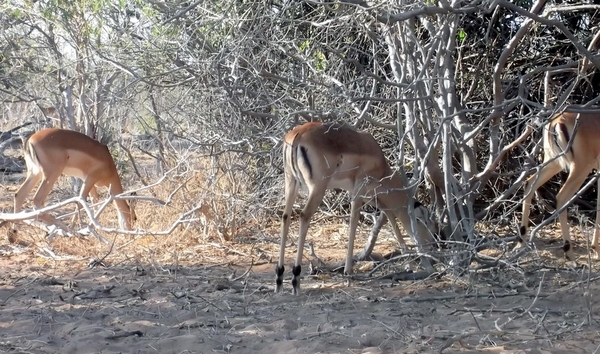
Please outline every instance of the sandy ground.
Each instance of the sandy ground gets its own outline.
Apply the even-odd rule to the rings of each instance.
[[[274,264],[264,261],[251,265],[251,260],[238,255],[235,262],[187,266],[124,263],[87,266],[88,260],[49,261],[36,250],[4,242],[0,247],[0,353],[364,353],[596,353],[600,345],[597,303],[598,283],[581,281],[585,270],[574,270],[567,267],[535,267],[522,274],[511,270],[461,278],[445,276],[419,281],[396,282],[388,279],[350,282],[338,275],[317,277],[304,276],[301,296],[292,296],[288,269],[284,294],[273,294]]]
[[[337,274],[310,276],[305,262],[301,295],[291,296],[290,271],[294,249],[289,250],[283,294],[274,294],[274,263],[278,253],[277,224],[270,231],[258,224],[254,238],[229,241],[191,236],[185,229],[179,236],[141,237],[130,239],[121,235],[112,239],[120,244],[113,249],[93,239],[57,238],[49,245],[42,236],[21,224],[0,226],[0,353],[455,353],[600,353],[598,298],[600,277],[593,262],[592,270],[588,267],[581,238],[575,248],[583,258],[575,269],[561,260],[555,228],[547,227],[545,237],[537,241],[540,252],[534,253],[521,264],[459,276],[447,274],[417,281],[393,281],[388,275],[399,270],[400,266],[387,267],[368,280],[349,280]],[[319,256],[329,264],[343,260],[346,228],[341,221],[339,225],[312,226],[309,238]],[[397,245],[389,231],[381,236],[378,251],[394,249]],[[3,210],[10,209],[14,184],[1,196]],[[368,230],[362,229],[357,240],[357,252],[364,243]],[[157,215],[155,210],[147,210],[140,219],[150,221]],[[365,276],[366,263],[355,267],[359,275]],[[12,226],[19,230],[18,237],[7,233]],[[91,262],[103,258],[103,263]]]

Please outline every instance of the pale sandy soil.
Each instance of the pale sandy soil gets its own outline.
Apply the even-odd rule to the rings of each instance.
[[[52,261],[33,247],[22,247],[3,242],[0,247],[0,353],[333,353],[464,353],[595,353],[600,345],[597,303],[598,285],[596,280],[589,285],[590,307],[586,301],[586,283],[579,281],[583,271],[547,268],[519,277],[511,270],[506,278],[493,273],[469,279],[446,276],[415,282],[393,282],[389,280],[354,281],[349,284],[339,276],[318,278],[308,276],[304,278],[302,295],[295,297],[290,294],[289,273],[283,294],[273,294],[273,264],[263,261],[250,268],[250,260],[238,255],[226,259],[226,263],[182,266],[120,262],[92,268],[86,266],[89,259]]]
[[[269,230],[258,224],[254,235],[227,241],[212,236],[201,237],[182,227],[176,235],[132,238],[122,235],[110,237],[117,244],[113,248],[94,239],[58,238],[48,245],[40,231],[21,224],[0,226],[0,353],[441,353],[600,353],[597,265],[593,262],[593,270],[580,266],[574,269],[560,260],[559,243],[548,244],[557,238],[550,227],[537,246],[544,249],[519,267],[489,270],[480,274],[458,277],[447,274],[418,281],[394,281],[387,279],[354,280],[349,282],[338,274],[318,277],[308,275],[305,262],[302,294],[297,297],[290,295],[290,266],[294,248],[289,250],[284,294],[274,294],[274,265],[278,252],[276,219]],[[341,223],[313,226],[309,238],[319,256],[328,263],[341,262],[344,254],[346,226]],[[397,245],[389,231],[383,233],[377,250],[383,254]],[[149,230],[161,211],[149,208],[138,213]],[[0,197],[0,208],[8,210],[16,185],[11,184]],[[364,244],[368,229],[361,228],[356,251]],[[375,274],[380,277],[398,270],[396,266]],[[580,236],[576,249],[581,256],[585,255]],[[103,264],[90,267],[92,259],[104,259]],[[8,237],[10,228],[18,230],[17,237]]]

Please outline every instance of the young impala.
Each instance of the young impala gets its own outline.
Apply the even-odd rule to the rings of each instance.
[[[109,193],[113,196],[123,193],[122,185],[113,159],[107,147],[95,140],[81,133],[72,130],[54,129],[44,129],[30,136],[24,145],[24,152],[27,169],[27,175],[26,179],[14,196],[14,211],[19,212],[27,196],[33,188],[41,182],[32,201],[36,209],[42,207],[46,198],[61,174],[77,177],[83,180],[83,185],[79,195],[85,199],[91,193],[94,199],[98,199],[96,186],[105,186],[109,188]],[[114,203],[117,210],[121,227],[127,230],[131,230],[132,222],[135,218],[135,214],[127,201],[115,198]]]
[[[556,196],[556,210],[562,208],[578,190],[592,170],[600,168],[600,141],[598,137],[600,130],[600,113],[580,113],[564,112],[557,115],[544,127],[543,134],[544,162],[549,162],[539,172],[533,175],[527,180],[525,197],[522,208],[522,218],[520,230],[521,243],[525,243],[527,239],[526,234],[529,218],[530,205],[535,191],[552,177],[561,171],[567,169],[569,170],[568,177]],[[564,242],[563,248],[566,258],[573,260],[574,256],[570,241],[569,227],[566,208],[559,216],[561,231]],[[600,213],[597,209],[596,222],[592,245],[593,249],[598,251]],[[598,193],[600,198],[600,178],[598,184]]]
[[[396,216],[419,247],[435,242],[431,233],[421,221],[416,223],[416,238],[411,231],[411,218],[408,212],[408,204],[411,198],[410,191],[406,190],[399,176],[395,174],[387,162],[379,145],[369,133],[357,131],[347,126],[339,124],[324,124],[317,122],[310,122],[297,127],[285,135],[283,148],[285,183],[285,208],[282,219],[280,252],[278,264],[276,268],[276,292],[281,291],[283,279],[285,247],[290,224],[290,214],[300,186],[308,188],[308,198],[306,204],[300,214],[300,223],[297,254],[292,271],[293,275],[292,279],[293,293],[298,294],[300,286],[299,280],[304,243],[311,218],[322,201],[326,190],[337,188],[349,191],[352,197],[347,252],[344,273],[351,274],[353,262],[353,247],[359,214],[359,208],[366,202],[373,205],[386,214],[392,224],[398,240],[402,246],[404,242],[395,221]],[[417,205],[418,209],[422,208],[427,212],[423,206]]]

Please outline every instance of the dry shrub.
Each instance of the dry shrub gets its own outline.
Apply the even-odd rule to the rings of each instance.
[[[181,164],[161,183],[151,188],[140,191],[139,195],[150,195],[168,203],[164,206],[144,201],[136,203],[137,227],[148,232],[136,237],[122,250],[142,259],[159,264],[188,263],[195,263],[204,259],[210,262],[215,261],[221,262],[223,258],[223,247],[230,248],[229,244],[234,240],[238,234],[252,225],[247,214],[251,201],[252,185],[247,160],[235,153],[224,153],[217,156],[189,156],[185,158],[185,164]],[[160,234],[172,228],[177,225],[169,234]]]
[[[112,262],[130,261],[160,265],[203,262],[222,262],[225,253],[244,253],[231,244],[240,233],[245,234],[247,230],[258,227],[255,217],[248,215],[254,210],[252,176],[255,171],[252,161],[234,153],[224,153],[217,156],[189,156],[165,177],[159,184],[138,190],[138,197],[150,197],[166,202],[164,206],[147,200],[137,200],[135,206],[137,221],[133,227],[139,231],[136,235],[118,234],[101,231],[97,233],[115,244],[111,245],[96,241],[93,237],[77,238],[55,237],[51,244],[47,244],[43,232],[22,224],[16,224],[20,230],[18,238],[41,249],[50,247],[55,253],[72,257],[92,257]],[[61,177],[47,203],[65,199],[74,195],[69,180]],[[103,211],[98,220],[101,225],[108,227],[118,227],[117,214],[111,204]],[[124,178],[124,185],[130,189],[136,184],[135,178]],[[56,215],[74,210],[71,205],[53,214]],[[83,211],[81,215],[84,225],[89,220]],[[99,190],[101,197],[106,195],[106,191]]]

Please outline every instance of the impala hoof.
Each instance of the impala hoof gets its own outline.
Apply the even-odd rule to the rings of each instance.
[[[591,258],[594,260],[600,260],[600,256],[598,252],[598,248],[593,246],[592,246],[590,251],[591,253]]]
[[[276,266],[275,270],[276,276],[276,285],[275,292],[277,293],[281,291],[282,290],[283,282],[284,266]]]
[[[526,234],[527,232],[527,227],[525,226],[521,226],[519,229],[519,234],[517,240],[519,244],[525,244],[527,240]]]
[[[563,250],[565,253],[565,259],[569,260],[570,261],[575,261],[576,258],[571,245],[570,241],[565,241],[563,245]]]
[[[293,287],[292,292],[293,295],[299,295],[300,287],[300,283],[301,265],[297,265],[293,266],[292,271],[293,277],[291,282]]]

